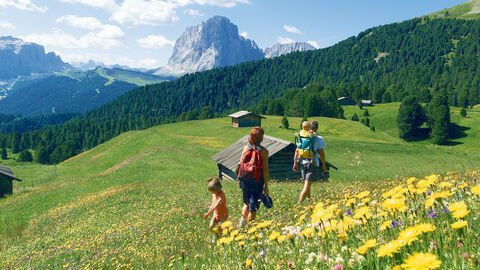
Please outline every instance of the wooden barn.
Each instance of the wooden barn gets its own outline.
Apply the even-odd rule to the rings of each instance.
[[[0,164],[0,197],[2,197],[5,195],[14,193],[13,192],[13,180],[21,181],[21,180],[14,176],[12,172],[8,167],[2,166]]]
[[[261,126],[261,122],[262,118],[266,118],[262,116],[248,111],[239,111],[228,116],[232,118],[232,126],[235,127],[250,127]]]
[[[280,180],[295,179],[299,179],[301,176],[299,171],[295,172],[292,170],[294,153],[297,147],[293,143],[273,137],[265,135],[261,145],[269,151],[269,165],[270,179]],[[212,157],[213,160],[217,162],[219,173],[218,178],[230,181],[236,180],[236,176],[235,171],[240,160],[243,148],[248,142],[249,135],[246,135],[219,153]]]
[[[353,99],[346,97],[341,97],[337,99],[339,104],[339,105],[344,106],[350,106],[357,105],[357,104]]]

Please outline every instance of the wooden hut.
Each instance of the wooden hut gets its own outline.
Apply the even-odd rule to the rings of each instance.
[[[369,107],[373,106],[373,101],[369,100],[363,100],[362,98],[361,102],[362,106],[366,106]]]
[[[14,193],[13,192],[13,180],[21,181],[21,180],[14,176],[12,172],[8,167],[2,166],[0,164],[0,197],[2,197],[5,195]]]
[[[301,177],[299,170],[296,172],[292,171],[294,154],[296,147],[293,143],[273,137],[265,135],[261,145],[269,151],[269,167],[270,179],[280,180],[297,179]],[[232,181],[236,180],[236,176],[235,171],[240,160],[243,148],[248,142],[249,135],[246,135],[219,153],[212,157],[213,160],[217,162],[219,172],[218,176],[220,179],[224,179],[228,181]]]
[[[266,117],[247,111],[239,111],[237,112],[229,115],[232,119],[232,126],[235,127],[250,127],[261,126],[261,119]]]
[[[339,105],[346,106],[350,106],[357,105],[357,104],[353,99],[346,97],[341,97],[337,99],[339,104]]]

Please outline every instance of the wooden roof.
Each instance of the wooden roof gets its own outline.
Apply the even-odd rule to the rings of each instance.
[[[0,174],[6,175],[7,176],[15,180],[21,181],[22,180],[14,176],[13,172],[7,167],[0,165]]]
[[[234,172],[241,157],[242,152],[244,147],[248,142],[249,135],[246,135],[240,139],[233,144],[228,147],[212,157],[212,161],[213,160],[221,164]],[[296,147],[293,143],[277,138],[265,135],[263,140],[261,146],[265,148],[269,151],[269,158],[287,147],[291,146]]]
[[[262,116],[248,111],[239,111],[229,115],[229,117],[236,118],[238,118],[250,115],[256,116],[260,118],[266,118]]]

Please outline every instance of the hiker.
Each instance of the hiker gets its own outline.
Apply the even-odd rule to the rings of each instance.
[[[242,189],[244,206],[242,210],[242,215],[239,223],[239,227],[243,228],[247,222],[251,222],[255,219],[257,210],[258,210],[263,193],[267,195],[269,194],[268,184],[269,178],[268,158],[269,154],[267,149],[263,148],[260,144],[263,140],[264,134],[263,128],[259,127],[254,127],[250,132],[248,143],[244,148],[241,157],[237,173],[239,180],[239,187]]]
[[[203,216],[206,220],[212,212],[214,213],[209,225],[209,229],[213,232],[215,227],[218,225],[218,235],[221,235],[221,224],[228,219],[228,212],[225,193],[222,190],[222,186],[218,178],[210,178],[208,181],[208,189],[212,194],[212,202],[208,212]]]
[[[297,148],[295,152],[293,170],[298,171],[298,164],[300,164],[301,176],[304,181],[304,187],[299,197],[298,204],[300,204],[307,198],[311,197],[310,189],[313,182],[316,181],[323,180],[325,175],[327,172],[324,149],[326,145],[322,137],[317,134],[318,126],[318,122],[316,121],[308,122],[306,121],[302,123],[302,129],[299,133],[299,140],[297,144]],[[322,166],[321,171],[320,170],[320,165]]]

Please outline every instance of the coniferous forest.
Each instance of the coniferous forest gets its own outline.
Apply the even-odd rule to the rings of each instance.
[[[465,107],[480,103],[480,21],[470,20],[417,18],[408,21],[372,28],[328,48],[312,51],[292,53],[284,56],[186,75],[174,81],[148,85],[134,89],[111,102],[72,119],[61,125],[45,127],[39,130],[24,132],[16,132],[0,135],[0,147],[11,148],[14,153],[30,148],[43,153],[42,163],[56,163],[97,145],[125,131],[146,128],[154,125],[176,121],[209,118],[241,109],[250,109],[261,113],[297,116],[318,115],[332,117],[343,117],[343,110],[334,102],[337,97],[346,96],[355,99],[372,99],[375,103],[401,101],[408,96],[415,96],[418,102],[427,103],[438,95],[446,96],[446,102],[451,105]],[[309,95],[311,104],[301,103]],[[317,110],[318,105],[325,109]]]

